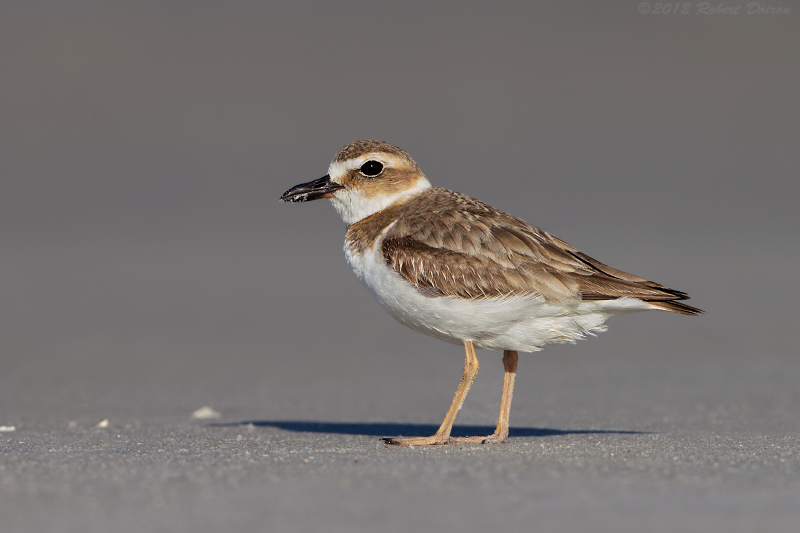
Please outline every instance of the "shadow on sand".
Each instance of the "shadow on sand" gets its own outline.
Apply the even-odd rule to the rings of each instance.
[[[209,424],[213,427],[245,426],[251,424],[257,427],[272,427],[288,431],[318,433],[357,435],[382,437],[393,436],[415,437],[432,435],[438,429],[438,425],[383,422],[323,422],[286,420],[282,421],[260,420],[250,420],[238,422]],[[510,427],[509,436],[514,437],[543,437],[578,434],[645,434],[650,432],[620,430],[598,430],[584,429],[566,430],[547,428],[517,427]],[[451,436],[489,435],[495,430],[495,426],[454,425]]]

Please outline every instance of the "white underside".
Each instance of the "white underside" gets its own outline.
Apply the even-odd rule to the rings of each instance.
[[[549,344],[573,343],[577,340],[606,330],[604,323],[609,317],[631,312],[658,309],[648,303],[632,298],[601,301],[575,301],[569,304],[548,302],[541,297],[530,296],[478,299],[426,296],[386,265],[380,252],[382,239],[378,239],[374,247],[361,254],[353,253],[346,244],[345,251],[348,262],[360,280],[364,282],[384,309],[402,324],[427,335],[456,344],[471,340],[477,348],[530,352],[539,350]]]

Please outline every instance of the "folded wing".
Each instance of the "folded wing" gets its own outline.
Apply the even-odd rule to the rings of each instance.
[[[475,199],[443,189],[439,194],[427,195],[425,209],[409,210],[386,232],[382,244],[382,251],[387,264],[416,287],[433,297],[487,298],[517,296],[540,296],[549,301],[563,301],[572,299],[607,300],[628,297],[640,299],[663,309],[689,315],[699,314],[700,310],[679,301],[689,299],[686,294],[613,268],[590,257],[540,229],[506,213],[498,211]]]

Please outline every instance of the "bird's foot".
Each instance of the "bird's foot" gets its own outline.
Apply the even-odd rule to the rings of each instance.
[[[495,434],[484,436],[456,437],[451,437],[450,440],[451,443],[460,443],[483,444],[498,444],[504,442],[507,436],[499,435],[495,433]]]
[[[410,447],[415,446],[421,446],[444,445],[451,443],[454,440],[448,436],[433,435],[429,437],[397,438],[384,438],[382,439],[386,444],[393,445]]]
[[[402,446],[424,446],[441,445],[461,443],[472,444],[498,444],[506,441],[507,435],[499,435],[496,433],[486,436],[454,437],[446,437],[435,435],[428,437],[398,438],[384,438],[382,439],[386,444]]]

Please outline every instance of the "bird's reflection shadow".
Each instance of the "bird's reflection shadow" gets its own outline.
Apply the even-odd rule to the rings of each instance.
[[[339,434],[385,437],[390,436],[400,436],[407,437],[428,436],[436,432],[439,426],[427,424],[399,423],[389,422],[329,422],[286,420],[247,420],[238,422],[210,424],[216,427],[243,426],[252,425],[258,427],[268,427],[297,432]],[[562,429],[527,427],[510,427],[509,432],[509,437],[544,437],[579,434],[645,434],[649,432],[627,430],[599,429]],[[453,425],[451,436],[461,436],[484,435],[490,434],[495,430],[494,426],[478,425]]]

